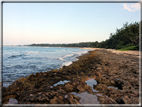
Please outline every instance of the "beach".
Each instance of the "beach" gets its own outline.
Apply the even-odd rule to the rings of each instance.
[[[62,104],[117,104],[139,104],[139,56],[138,51],[131,52],[131,51],[126,52],[122,51],[112,50],[108,49],[104,49],[92,48],[92,50],[87,53],[77,58],[80,60],[74,61],[70,66],[64,66],[59,69],[55,69],[47,72],[43,72],[32,74],[27,77],[18,79],[11,85],[7,87],[2,87],[2,103],[5,104]]]

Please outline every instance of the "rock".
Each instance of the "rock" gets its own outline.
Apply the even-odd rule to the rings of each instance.
[[[53,104],[64,104],[64,103],[63,100],[64,102],[64,97],[62,96],[55,97],[57,96],[55,96],[51,101],[50,99],[50,103]]]
[[[57,102],[58,98],[55,96],[51,101],[50,99],[50,103],[53,104],[58,104],[58,100]]]
[[[62,96],[58,96],[59,99],[62,100],[65,98]]]
[[[29,101],[32,102],[36,101],[34,96],[30,97]]]
[[[74,82],[72,83],[73,87],[77,87],[75,86],[79,85],[79,82]]]
[[[80,104],[78,100],[77,102],[77,99],[74,99],[74,95],[70,94],[72,95],[69,95],[68,100],[70,104]]]
[[[92,87],[87,85],[85,86],[85,90],[91,93],[93,92],[92,89]]]
[[[103,103],[104,104],[118,104],[115,100],[111,98],[107,98]],[[101,102],[101,104],[102,104],[102,103]]]
[[[122,99],[125,104],[129,104],[131,101],[128,96],[124,95],[126,96],[122,97]]]
[[[114,80],[110,80],[110,82],[112,85],[116,85],[115,84]]]
[[[134,91],[132,92],[135,96],[139,96],[139,91]]]
[[[71,99],[69,100],[70,104],[81,104],[75,99]]]
[[[117,102],[113,99],[109,97],[108,99],[106,96],[98,96],[98,98],[102,105],[103,104],[117,104]]]
[[[68,91],[72,91],[73,90],[73,86],[71,84],[67,83],[66,85],[65,83],[65,90]]]
[[[79,89],[79,93],[84,92],[86,91],[84,87],[81,86],[83,85],[78,85],[80,86],[77,86],[78,91]]]
[[[98,85],[93,85],[95,89],[99,90],[103,90],[107,89],[107,85],[105,84],[96,84]]]
[[[76,96],[73,94],[72,93],[73,98],[78,100],[78,102],[81,98]]]
[[[97,67],[97,70],[101,70],[102,68],[101,67]]]
[[[102,76],[100,72],[95,72],[95,73],[98,77],[99,78],[103,77]]]
[[[118,97],[118,99],[117,97],[115,101],[119,104],[125,104],[121,97]]]
[[[102,78],[101,81],[102,84],[110,84],[110,81],[108,79],[104,78]]]
[[[48,99],[48,97],[39,96],[38,98],[37,96],[38,101],[42,102],[46,102]]]

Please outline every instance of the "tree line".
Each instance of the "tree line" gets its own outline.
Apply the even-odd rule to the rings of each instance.
[[[115,33],[110,33],[110,35],[109,39],[106,40],[101,42],[97,42],[97,41],[93,43],[93,47],[99,48],[103,48],[118,49],[135,50],[139,50],[139,44],[140,46],[139,41],[139,23],[137,22],[133,23],[128,24],[128,23],[123,24],[123,27],[119,29],[118,30],[117,28]]]
[[[114,49],[131,50],[139,50],[139,44],[140,46],[139,39],[139,23],[137,22],[132,23],[128,24],[128,22],[124,24],[123,23],[123,27],[119,29],[117,28],[115,33],[110,33],[110,37],[104,41],[100,42],[97,41],[93,42],[82,42],[78,43],[62,44],[47,44],[49,43],[45,44],[31,44],[26,46],[40,46],[44,47],[42,46],[48,47],[46,46],[51,47],[85,47],[102,48],[107,48]]]
[[[95,42],[80,42],[82,43],[77,43],[63,44],[32,44],[27,46],[36,46],[49,47],[93,47],[93,43]]]

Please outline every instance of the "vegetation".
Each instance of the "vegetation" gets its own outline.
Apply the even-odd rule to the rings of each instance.
[[[106,40],[99,43],[100,42],[97,42],[93,43],[93,46],[99,48],[108,48],[113,49],[128,50],[139,50],[139,23],[137,22],[133,23],[132,23],[128,25],[128,23],[124,24],[122,28],[118,29],[116,29],[116,33],[112,34],[111,32],[110,37],[110,38]]]
[[[64,44],[32,44],[27,46],[43,46],[48,47],[46,46],[51,47],[93,47],[92,43],[94,42],[80,42],[82,43],[78,43]]]
[[[79,43],[65,44],[32,44],[27,46],[40,46],[57,47],[86,47],[103,48],[117,49],[122,50],[139,50],[139,23],[137,22],[134,23],[128,24],[129,23],[124,24],[122,28],[118,29],[116,29],[116,33],[111,33],[109,39],[106,40],[101,42],[95,41],[97,42],[83,42]]]

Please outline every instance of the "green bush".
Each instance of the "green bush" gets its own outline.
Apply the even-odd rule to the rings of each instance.
[[[121,44],[118,44],[116,47],[116,49],[120,49],[125,47]]]
[[[137,46],[128,46],[130,47],[126,47],[119,49],[123,51],[130,50],[136,50],[135,47]]]

